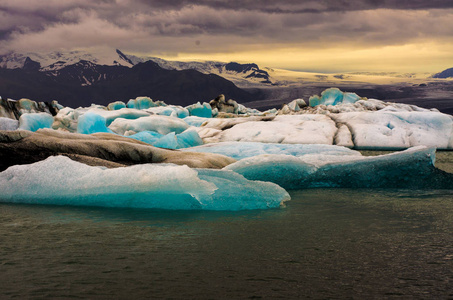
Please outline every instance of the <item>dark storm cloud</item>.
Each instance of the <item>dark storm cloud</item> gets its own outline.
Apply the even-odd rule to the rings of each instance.
[[[282,1],[260,0],[197,0],[193,1],[179,0],[65,0],[30,1],[26,0],[1,0],[0,5],[0,50],[44,50],[58,48],[91,47],[97,46],[120,47],[134,51],[178,52],[183,51],[228,51],[260,45],[303,44],[307,46],[324,46],[329,43],[390,45],[425,38],[451,38],[453,34],[452,14],[453,0],[412,1],[402,0],[327,0],[305,1],[288,0]]]

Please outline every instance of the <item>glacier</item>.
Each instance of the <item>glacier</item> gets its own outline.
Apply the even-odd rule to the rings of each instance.
[[[112,207],[145,208],[183,210],[236,210],[278,208],[286,201],[291,200],[289,194],[282,188],[275,184],[267,182],[251,181],[236,173],[225,170],[193,169],[186,166],[181,166],[170,164],[144,164],[112,169],[88,166],[63,156],[52,156],[42,161],[28,165],[19,165],[13,166],[0,173],[0,201],[11,203]]]

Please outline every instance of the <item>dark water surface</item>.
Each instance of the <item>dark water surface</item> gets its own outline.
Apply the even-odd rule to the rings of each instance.
[[[196,212],[85,208],[0,204],[0,299],[82,298],[99,299],[179,298],[184,299],[226,298],[230,299],[257,298],[431,298],[442,299],[453,298],[453,190],[427,191],[390,190],[313,189],[291,192],[292,199],[285,208],[262,211],[232,212]]]

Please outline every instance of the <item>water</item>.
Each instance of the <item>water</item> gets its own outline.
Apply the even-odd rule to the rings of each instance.
[[[311,189],[291,192],[292,199],[284,209],[238,212],[198,212],[87,208],[0,204],[0,299],[84,298],[97,299],[132,299],[155,298],[197,299],[292,298],[443,298],[453,298],[453,190],[393,190]]]

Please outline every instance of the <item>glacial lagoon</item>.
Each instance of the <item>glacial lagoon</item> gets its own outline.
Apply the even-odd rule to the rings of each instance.
[[[146,298],[198,299],[291,298],[429,298],[444,299],[453,297],[453,189],[432,190],[382,189],[308,189],[289,192],[292,198],[284,208],[232,212],[200,211],[182,211],[5,204],[1,203],[0,234],[1,245],[0,258],[0,298],[36,299],[49,298],[141,299]]]

